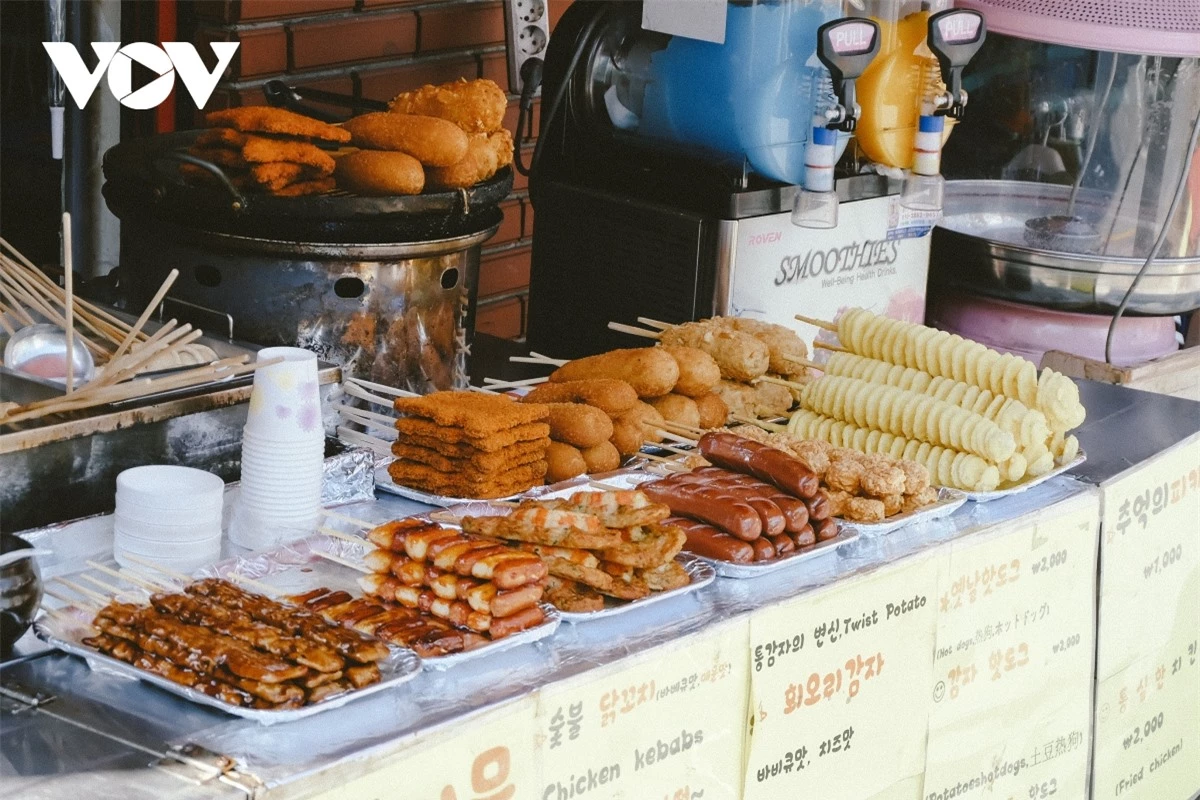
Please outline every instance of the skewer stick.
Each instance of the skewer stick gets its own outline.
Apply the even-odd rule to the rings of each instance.
[[[765,375],[755,379],[752,383],[764,382],[783,386],[801,391],[807,389],[807,384],[803,384],[796,382],[783,379],[768,375]]]
[[[114,596],[130,591],[127,589],[122,589],[92,576],[88,574],[79,574],[80,580],[84,580],[108,592]]]
[[[65,394],[70,395],[74,390],[75,377],[74,362],[74,308],[73,267],[71,217],[70,212],[64,212],[62,216],[62,223],[65,305],[65,321],[64,328],[66,336],[66,377]]]
[[[610,321],[606,326],[612,330],[646,338],[655,339],[660,339],[662,335],[662,331],[652,331],[620,323]]]
[[[344,381],[342,387],[346,394],[390,409],[393,407],[393,401],[385,397],[371,393],[357,384],[349,381]]]
[[[494,395],[499,395],[503,393],[495,390],[491,387],[468,386],[468,391],[485,394]]]
[[[363,538],[351,534],[322,526],[318,528],[318,532],[333,538],[339,539],[360,545],[364,545],[373,550],[375,546]]]
[[[312,550],[313,554],[330,561],[363,573],[370,574],[371,570],[367,568],[364,564],[357,564],[351,561],[320,550]]]
[[[154,569],[168,576],[185,585],[190,584],[195,579],[185,574],[161,565],[155,562],[126,553],[123,557],[129,560],[140,565]]]
[[[851,353],[852,351],[844,347],[824,342],[815,339],[813,343],[814,348],[828,350],[834,352],[847,353]]]
[[[71,581],[60,577],[55,580],[72,591],[85,597],[102,606],[111,601],[112,597],[101,594]]]
[[[555,359],[540,355],[532,355],[528,356],[510,356],[509,363],[523,363],[554,366],[562,366],[566,364],[567,360]]]
[[[178,269],[172,269],[147,306],[132,327],[113,355],[113,360],[120,358],[130,346],[141,330],[151,315],[161,302],[179,275]]]
[[[687,433],[694,434],[698,437],[708,432],[708,429],[703,428],[669,420],[665,420],[662,426],[670,430]]]
[[[767,422],[766,421],[738,415],[732,415],[734,420],[741,423],[758,427],[771,432],[786,432],[787,428],[785,425]]]
[[[661,443],[654,446],[680,455],[689,456],[697,456],[702,455],[696,450],[687,450],[662,443]]]
[[[334,408],[344,416],[352,414],[360,416],[364,418],[373,420],[390,428],[394,427],[397,418],[378,413],[356,408],[342,404],[335,404]]]
[[[448,511],[434,511],[427,515],[430,520],[438,523],[457,524],[461,522],[461,518]]]
[[[267,584],[247,577],[235,572],[231,572],[225,577],[232,582],[238,583],[253,589],[265,595],[272,596],[278,593],[280,590]]]
[[[104,573],[153,592],[159,591],[159,587],[132,575],[123,574],[121,571],[115,570],[92,560],[87,560],[87,565]]]
[[[348,515],[328,509],[321,509],[321,513],[328,517],[352,524],[365,530],[369,530],[375,528],[380,523],[375,523],[352,517]]]
[[[620,487],[594,480],[589,480],[589,485],[604,491],[626,491]]]
[[[667,330],[675,327],[677,325],[645,317],[637,317],[637,322],[641,323],[649,327],[656,328],[660,330]]]
[[[352,410],[338,411],[344,421],[359,424],[376,431],[387,433],[393,433],[395,429],[392,425],[374,420],[362,415],[355,414]],[[380,437],[373,438],[381,438],[381,441],[388,441],[390,444],[390,440],[384,440]]]
[[[549,376],[544,376],[520,380],[508,381],[501,381],[497,379],[489,378],[484,378],[483,382],[488,389],[500,390],[539,385],[549,381]]]
[[[391,387],[359,378],[346,378],[345,382],[355,384],[361,387],[386,394],[390,394],[399,397],[414,397],[418,396],[416,393]]]
[[[697,440],[678,435],[662,429],[656,429],[654,432],[658,435],[660,435],[667,439],[678,443],[692,445],[696,444]]]
[[[71,606],[79,608],[88,609],[94,611],[98,611],[100,607],[67,595],[58,592],[49,586],[43,586],[43,593]],[[52,610],[43,606],[44,610],[50,611]]]
[[[829,322],[799,314],[797,314],[793,317],[798,320],[814,326],[821,329],[835,333],[839,332],[836,323]]]
[[[159,591],[166,589],[174,591],[179,588],[173,583],[160,578],[133,570],[127,567],[122,567],[119,571],[125,579],[135,583],[150,591]]]
[[[367,448],[376,454],[385,457],[393,457],[391,451],[384,440],[373,437],[343,426],[339,426],[335,429],[339,437],[345,442]]]
[[[8,307],[0,303],[0,325],[9,336],[15,335],[15,330],[9,323],[7,319],[7,314],[11,312]]]
[[[645,453],[641,453],[641,457],[654,462],[662,466],[666,470],[674,472],[679,472],[690,471],[687,467],[671,459],[664,457]]]

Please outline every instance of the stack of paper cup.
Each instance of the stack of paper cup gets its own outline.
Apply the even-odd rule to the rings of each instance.
[[[283,362],[256,370],[243,437],[241,491],[231,524],[230,537],[234,543],[253,549],[270,547],[311,534],[316,527],[320,506],[324,443],[315,353],[300,348],[274,347],[258,351],[259,362],[281,357]]]
[[[215,475],[196,469],[178,466],[155,465],[128,469],[118,475],[114,527],[114,557],[119,565],[131,568],[139,567],[128,556],[151,561],[186,573],[220,559],[224,482]]]

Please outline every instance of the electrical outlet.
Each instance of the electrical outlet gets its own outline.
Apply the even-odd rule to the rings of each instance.
[[[517,94],[521,93],[522,87],[520,72],[523,63],[533,57],[544,58],[550,35],[547,0],[504,0],[506,24],[508,75],[510,91]]]

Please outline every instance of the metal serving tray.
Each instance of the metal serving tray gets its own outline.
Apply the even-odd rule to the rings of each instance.
[[[972,502],[983,503],[1001,499],[1024,492],[1051,479],[1070,471],[1084,463],[1088,459],[1085,452],[1081,447],[1075,459],[1052,470],[1042,475],[1011,487],[985,492],[966,492],[966,499]]]
[[[838,517],[840,527],[852,529],[864,535],[882,535],[902,527],[949,516],[967,501],[968,495],[960,490],[941,486],[938,492],[938,500],[931,505],[909,512],[895,515],[876,523],[859,522]]]

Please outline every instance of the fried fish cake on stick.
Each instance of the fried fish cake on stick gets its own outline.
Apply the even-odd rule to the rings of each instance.
[[[623,380],[604,378],[573,380],[546,383],[535,387],[520,401],[524,403],[546,404],[553,403],[580,403],[596,407],[615,419],[634,408],[638,401],[638,395],[632,386]]]
[[[389,110],[394,113],[427,115],[449,120],[468,133],[484,133],[494,131],[501,127],[507,106],[507,95],[495,82],[488,79],[460,80],[437,85],[427,85],[415,90],[399,94],[389,104]]]
[[[426,177],[428,185],[435,189],[451,189],[466,188],[491,178],[502,168],[512,163],[513,153],[513,142],[511,134],[505,128],[493,132],[469,135],[466,154],[460,161],[448,166],[427,168]]]
[[[642,492],[635,490],[618,490],[614,491],[579,491],[567,498],[542,501],[528,504],[554,509],[577,512],[595,516],[603,526],[611,528],[628,528],[661,522],[671,515],[669,508],[663,504],[653,502]]]
[[[284,109],[267,106],[243,106],[208,113],[205,117],[206,126],[213,128],[218,127],[235,129],[239,131],[293,136],[333,143],[348,143],[351,138],[350,132],[342,128]]]
[[[353,144],[366,149],[403,152],[418,160],[424,166],[447,167],[460,161],[467,155],[468,137],[459,126],[447,120],[431,116],[385,112],[373,112],[354,117],[344,123],[344,129],[350,132]]]
[[[642,442],[661,443],[664,437],[662,431],[665,421],[662,414],[650,404],[639,400],[631,409],[618,417],[614,422],[614,437],[612,441],[617,445],[616,427],[621,426],[627,426],[631,431],[628,436],[640,435]],[[636,447],[640,448],[640,441]]]
[[[611,379],[623,381],[629,384],[641,398],[659,397],[668,394],[679,380],[680,372],[676,359],[663,348],[632,348],[616,350],[570,361],[552,372],[549,379],[552,384],[589,379]]]
[[[462,519],[463,530],[475,535],[533,543],[584,549],[601,549],[621,544],[620,532],[604,528],[594,516],[566,511],[533,507],[518,509],[508,516],[475,517],[467,516]]]
[[[374,196],[411,195],[422,193],[427,178],[420,162],[415,158],[405,153],[396,151],[361,150],[339,156],[333,175],[341,188],[359,195]]]
[[[748,382],[766,373],[770,363],[770,353],[767,345],[749,334],[705,322],[689,322],[665,330],[660,340],[662,345],[672,347],[694,347],[708,353],[716,361],[724,378],[736,381]]]

